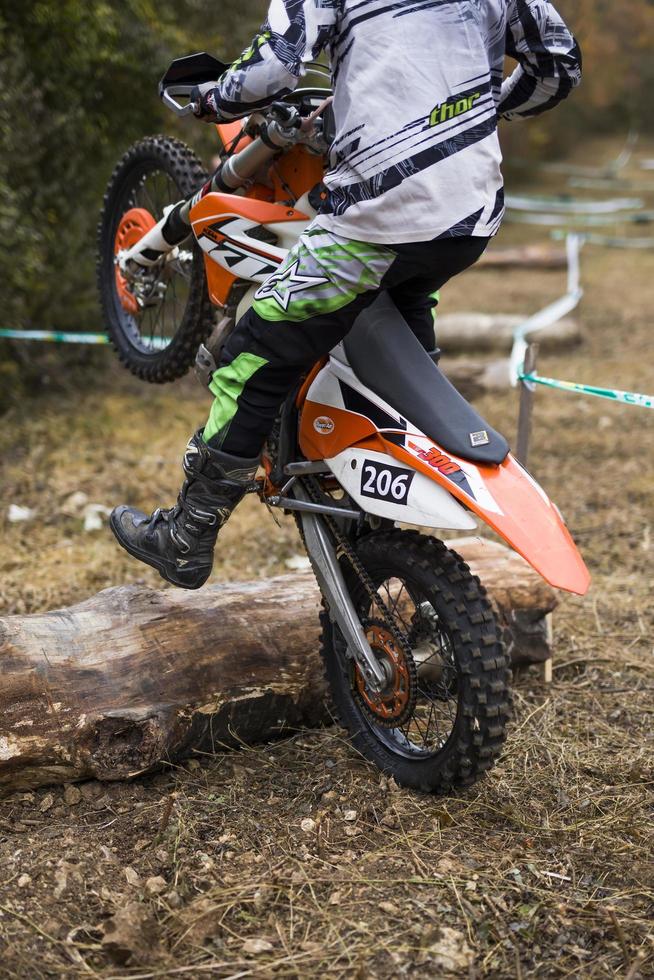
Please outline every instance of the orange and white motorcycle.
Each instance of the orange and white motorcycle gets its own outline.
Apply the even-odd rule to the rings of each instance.
[[[387,295],[382,294],[360,317],[345,341],[311,371],[285,403],[264,452],[265,475],[251,486],[269,508],[294,513],[323,597],[321,650],[337,714],[360,753],[405,785],[442,792],[474,782],[499,756],[510,715],[510,673],[502,635],[483,587],[457,553],[439,539],[442,532],[471,532],[481,520],[518,552],[553,586],[583,595],[589,587],[589,573],[554,503],[510,453],[507,442],[465,401],[423,349]],[[121,258],[180,197],[192,198],[204,176],[196,159],[182,143],[158,137],[140,142],[126,154],[111,179],[101,224],[99,275],[105,315],[119,352],[143,377],[164,381],[180,373],[190,350],[212,330],[212,303],[224,314],[199,358],[201,369],[211,370],[212,356],[261,283],[277,268],[319,207],[327,121],[323,113],[325,89],[301,89],[287,101],[293,112],[273,110],[218,129],[226,149],[215,186],[193,200],[188,214],[194,234],[134,281],[125,275]],[[193,109],[175,101],[221,70],[206,55],[175,61],[161,83],[162,98],[181,115]],[[193,323],[180,342],[175,329]]]

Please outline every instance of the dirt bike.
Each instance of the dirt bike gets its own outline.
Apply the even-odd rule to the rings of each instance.
[[[472,783],[498,759],[510,716],[510,671],[502,637],[484,588],[461,558],[432,532],[474,530],[481,519],[519,553],[553,586],[583,595],[589,587],[589,573],[555,505],[525,469],[511,456],[506,440],[463,399],[420,344],[387,294],[382,293],[357,321],[349,336],[311,370],[284,404],[262,457],[265,474],[251,488],[268,508],[294,514],[322,594],[322,656],[337,715],[360,753],[402,784],[439,793]],[[144,192],[153,172],[176,184],[172,197],[191,195],[202,181],[199,164],[180,143],[159,138],[138,143],[120,163],[107,193],[101,236],[100,278],[107,314],[121,318],[123,340],[139,353],[142,374],[160,381],[175,374],[190,348],[211,327],[210,302],[223,308],[223,320],[209,348],[202,348],[200,366],[210,374],[217,347],[265,279],[274,290],[276,271],[319,207],[323,164],[320,115],[325,89],[301,89],[285,101],[292,112],[276,108],[219,128],[226,149],[219,179],[232,191],[197,194],[189,210],[194,238],[175,249],[133,287],[113,258],[139,240],[170,202]],[[187,283],[185,306],[172,304],[167,323],[193,322],[193,329],[158,352],[142,329],[147,310],[158,310],[179,276]],[[191,58],[175,62],[161,81],[161,97],[180,115],[193,109],[176,101],[216,68]],[[431,533],[400,529],[407,524]]]

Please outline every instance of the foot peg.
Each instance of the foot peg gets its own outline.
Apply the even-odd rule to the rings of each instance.
[[[217,365],[214,356],[204,344],[200,344],[196,354],[194,368],[196,376],[200,382],[204,387],[208,387],[211,382],[213,374],[217,369]]]

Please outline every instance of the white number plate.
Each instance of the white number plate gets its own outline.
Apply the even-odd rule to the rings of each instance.
[[[415,474],[408,470],[365,459],[363,462],[361,480],[361,495],[387,501],[398,504],[406,504],[410,487]]]

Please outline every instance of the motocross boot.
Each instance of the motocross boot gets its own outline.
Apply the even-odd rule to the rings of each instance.
[[[162,577],[173,584],[186,589],[198,589],[205,583],[212,569],[214,548],[218,533],[246,492],[256,473],[259,458],[245,459],[228,455],[207,445],[202,439],[202,430],[198,430],[188,443],[183,462],[186,478],[174,507],[166,510],[157,508],[149,517],[137,509],[122,505],[115,508],[110,516],[110,527],[121,546],[133,556],[157,569]]]

